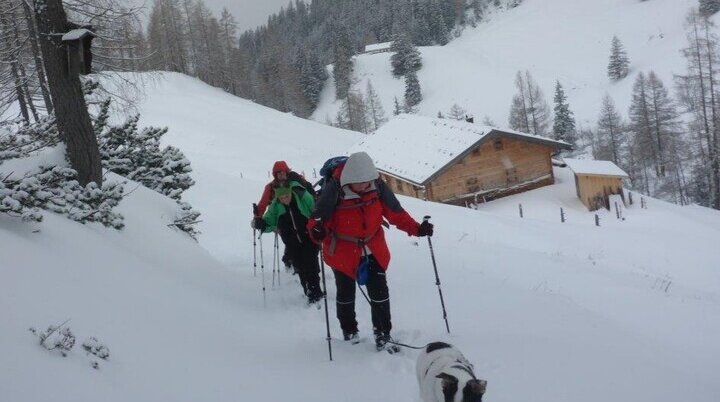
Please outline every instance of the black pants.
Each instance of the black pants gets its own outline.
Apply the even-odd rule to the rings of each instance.
[[[322,296],[319,280],[318,246],[308,240],[307,243],[294,243],[286,244],[286,251],[289,255],[298,274],[303,289],[306,296],[313,298],[317,298]]]
[[[389,295],[385,272],[382,271],[374,257],[370,255],[370,264],[367,287],[367,292],[371,302],[371,312],[374,334],[389,334],[392,327],[391,322]],[[358,331],[358,324],[356,320],[355,306],[356,282],[351,278],[340,272],[333,270],[337,289],[336,303],[337,317],[344,333],[353,333]]]

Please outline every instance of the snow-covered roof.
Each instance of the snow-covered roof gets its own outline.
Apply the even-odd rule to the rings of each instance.
[[[574,173],[582,175],[604,176],[623,177],[628,177],[628,175],[620,168],[611,161],[578,159],[573,159],[565,158],[564,161]]]
[[[367,45],[365,47],[365,52],[370,52],[382,50],[387,50],[391,47],[392,43],[393,42],[382,42],[384,43],[379,43]]]
[[[74,29],[66,33],[62,37],[62,41],[72,41],[79,40],[87,36],[97,36],[94,32],[88,29],[84,28]]]
[[[404,114],[396,117],[384,125],[374,134],[369,135],[350,149],[350,153],[362,151],[367,152],[373,159],[377,168],[391,175],[419,185],[424,185],[456,160],[473,149],[492,132],[560,148],[569,149],[569,144],[537,136],[454,120]]]

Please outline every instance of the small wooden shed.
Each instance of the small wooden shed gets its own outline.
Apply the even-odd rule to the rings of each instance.
[[[354,146],[350,152],[365,151],[372,157],[383,178],[395,193],[432,201],[461,205],[482,202],[554,183],[551,158],[562,149],[572,149],[569,144],[537,136],[459,121],[414,115],[399,115],[384,125],[375,133]]]
[[[628,176],[624,171],[612,162],[608,161],[591,160],[569,159],[567,158],[563,160],[573,172],[575,177],[576,187],[577,194],[581,201],[591,212],[601,208],[610,209],[610,195],[616,194],[621,196],[624,199],[623,185],[622,180]]]

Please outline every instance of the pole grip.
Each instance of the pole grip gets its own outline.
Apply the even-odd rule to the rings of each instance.
[[[258,205],[255,203],[252,204],[253,212],[253,214],[256,218],[258,215]]]

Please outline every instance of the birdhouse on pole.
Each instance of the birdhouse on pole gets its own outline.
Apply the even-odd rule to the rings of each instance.
[[[92,60],[91,45],[92,41],[96,36],[91,25],[81,26],[72,23],[68,23],[69,31],[62,35],[62,41],[67,50],[67,64],[68,72],[85,75],[91,73]]]

